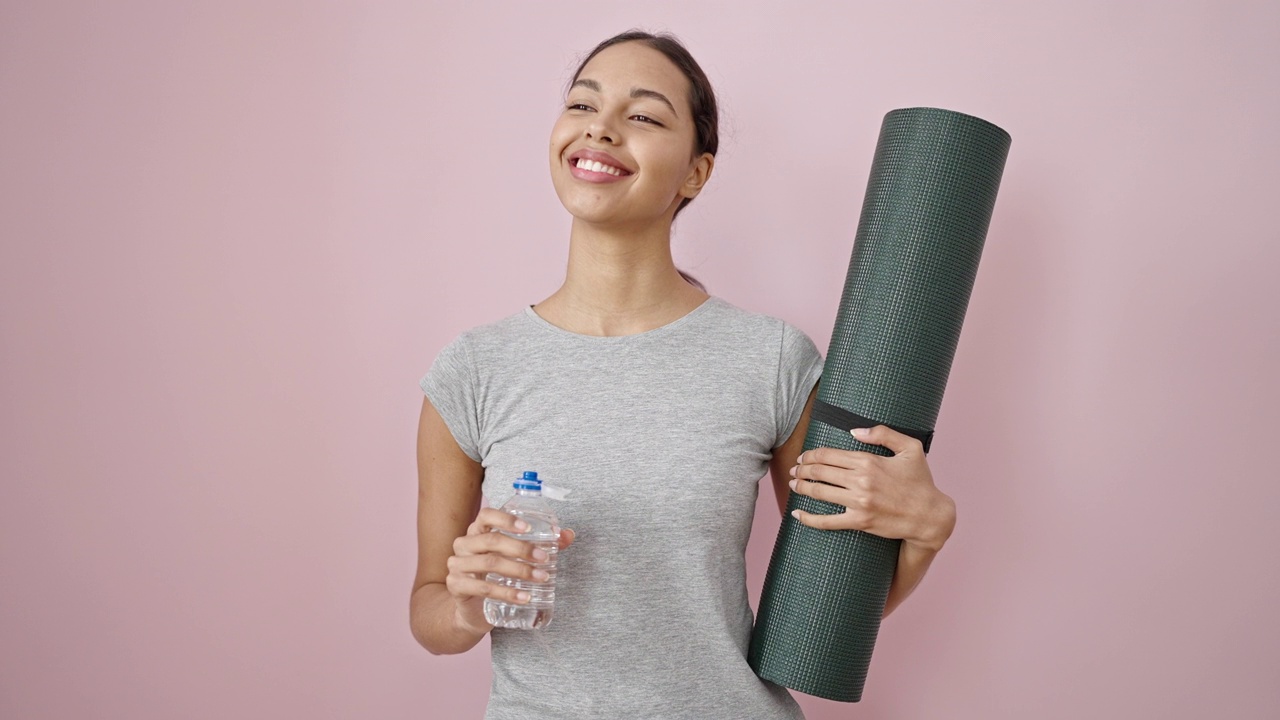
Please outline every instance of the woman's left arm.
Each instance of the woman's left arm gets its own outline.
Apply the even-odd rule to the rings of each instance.
[[[796,510],[797,521],[818,529],[858,529],[884,537],[902,539],[897,565],[883,615],[888,616],[919,585],[932,561],[954,530],[956,515],[955,502],[935,486],[920,441],[882,425],[854,431],[854,438],[863,443],[885,446],[896,454],[891,457],[833,448],[818,448],[801,453],[816,392],[814,387],[798,424],[788,441],[774,451],[771,473],[781,512],[785,512],[788,490],[846,507],[844,512],[831,515],[818,515]]]

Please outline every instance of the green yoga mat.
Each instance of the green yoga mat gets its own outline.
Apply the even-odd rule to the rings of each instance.
[[[892,110],[884,118],[872,165],[849,268],[804,448],[833,447],[891,456],[889,449],[854,441],[846,427],[881,424],[917,434],[929,446],[976,274],[1011,139],[1004,130],[976,117],[931,107]],[[807,528],[789,515],[794,508],[821,515],[842,512],[844,507],[791,493],[766,577],[747,661],[761,678],[804,693],[844,702],[860,701],[901,542],[858,531],[832,531]]]

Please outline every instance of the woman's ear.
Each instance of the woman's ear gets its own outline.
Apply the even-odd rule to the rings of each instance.
[[[704,153],[696,159],[685,182],[680,189],[680,196],[691,199],[697,196],[710,177],[714,166],[714,156],[710,153]]]

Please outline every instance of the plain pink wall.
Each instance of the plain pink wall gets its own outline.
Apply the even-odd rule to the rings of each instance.
[[[926,104],[981,115],[1011,132],[1013,146],[930,460],[938,484],[958,501],[959,528],[916,594],[883,625],[864,701],[850,706],[799,696],[810,718],[1267,718],[1279,716],[1280,479],[1270,456],[1280,424],[1276,198],[1280,187],[1280,6],[1273,2],[1072,2],[685,3],[162,2],[9,2],[0,6],[0,698],[2,718],[479,718],[488,694],[487,644],[464,656],[432,657],[412,640],[406,617],[415,556],[417,378],[455,334],[549,295],[564,271],[568,220],[549,183],[545,146],[574,59],[604,37],[633,26],[676,31],[704,65],[724,104],[724,140],[712,184],[677,223],[677,260],[724,299],[795,322],[826,350],[880,120],[890,109]],[[751,593],[757,595],[779,520],[766,491],[750,549]]]

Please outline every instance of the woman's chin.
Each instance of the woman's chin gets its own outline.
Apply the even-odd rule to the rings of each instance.
[[[670,221],[659,208],[652,208],[646,211],[633,207],[624,208],[611,204],[575,202],[565,202],[562,197],[562,205],[575,221],[599,227],[646,226]]]
[[[607,213],[583,212],[570,209],[569,211],[575,222],[593,226],[605,227],[614,226],[619,224],[618,220],[614,215]]]
[[[611,206],[592,203],[566,202],[562,200],[562,204],[569,213],[576,221],[594,225],[608,226],[626,222],[628,218],[625,213],[619,212],[619,209]]]

